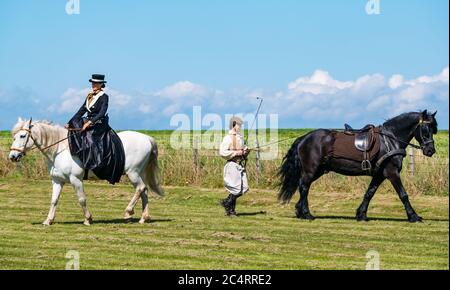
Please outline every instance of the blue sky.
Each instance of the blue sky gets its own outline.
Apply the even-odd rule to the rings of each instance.
[[[111,97],[110,114],[112,124],[115,129],[168,129],[172,114],[181,113],[192,114],[192,105],[201,105],[203,113],[251,113],[257,108],[256,95],[265,97],[262,113],[279,114],[279,127],[341,127],[344,122],[351,122],[357,126],[367,123],[378,123],[398,113],[423,109],[437,110],[441,128],[448,128],[448,89],[449,21],[447,0],[381,0],[381,15],[367,15],[365,10],[366,0],[285,0],[281,1],[269,0],[194,0],[134,1],[80,0],[80,15],[68,15],[65,10],[67,0],[2,0],[0,4],[0,129],[10,129],[19,116],[47,119],[63,123],[78,109],[87,91],[90,73],[103,73],[107,75],[109,93]]]

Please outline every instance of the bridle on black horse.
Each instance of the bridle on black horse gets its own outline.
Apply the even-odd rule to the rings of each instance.
[[[423,130],[422,130],[424,126],[427,126],[433,122],[429,121],[426,121],[422,119],[421,119],[415,130],[419,127],[419,135],[421,143],[420,144],[421,149],[424,149],[426,145],[430,144],[434,144],[434,142],[435,142],[433,138],[429,138],[427,141],[423,136]]]
[[[395,136],[389,133],[381,132],[379,132],[380,135],[388,137],[405,145],[408,145],[416,149],[422,150],[426,149],[425,148],[428,144],[432,144],[435,142],[433,138],[426,140],[423,135],[423,128],[428,125],[432,123],[432,121],[428,121],[421,119],[420,119],[419,123],[415,126],[414,133],[419,127],[419,140],[420,146],[401,140]]]

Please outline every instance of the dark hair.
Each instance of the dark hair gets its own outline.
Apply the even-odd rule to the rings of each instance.
[[[103,82],[102,87],[103,88],[107,87],[106,86]]]

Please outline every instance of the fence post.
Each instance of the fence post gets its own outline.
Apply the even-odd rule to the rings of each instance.
[[[260,175],[262,173],[261,162],[260,150],[259,145],[259,141],[257,140],[255,140],[256,156],[256,167],[258,175]]]
[[[409,150],[409,169],[410,173],[414,175],[415,171],[415,159],[414,148],[410,147]]]
[[[198,137],[195,136],[193,142],[193,164],[195,173],[198,177],[198,175],[200,171],[200,167],[199,152],[198,145],[199,147]]]

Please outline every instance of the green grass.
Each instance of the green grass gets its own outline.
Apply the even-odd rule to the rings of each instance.
[[[166,187],[167,197],[160,199],[152,198],[150,208],[153,221],[142,226],[135,219],[130,225],[122,222],[123,211],[131,197],[132,187],[121,185],[113,187],[97,183],[87,183],[88,205],[93,215],[94,223],[91,227],[83,226],[81,209],[71,188],[65,188],[57,210],[56,223],[50,227],[45,227],[40,224],[46,217],[50,200],[51,182],[8,179],[0,179],[0,269],[64,269],[67,262],[66,252],[70,250],[80,251],[80,269],[365,269],[367,251],[375,250],[380,253],[381,269],[449,269],[449,196],[433,196],[415,195],[410,197],[412,204],[425,220],[423,224],[410,224],[406,222],[403,208],[395,192],[376,195],[369,210],[369,217],[375,219],[367,223],[358,223],[353,219],[355,210],[361,201],[361,194],[311,192],[311,211],[320,218],[313,222],[301,221],[294,218],[293,205],[282,206],[276,202],[276,192],[269,190],[255,190],[239,200],[238,211],[246,215],[233,219],[226,218],[216,202],[225,195],[222,189],[214,190],[192,187]],[[138,218],[141,210],[138,206],[136,213]]]

